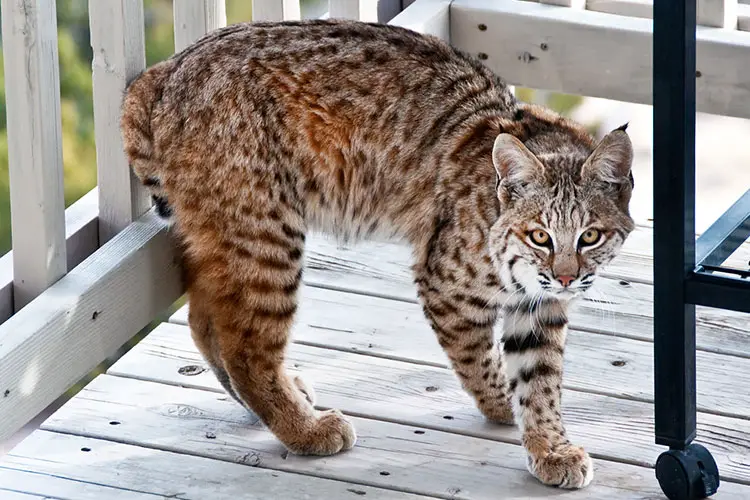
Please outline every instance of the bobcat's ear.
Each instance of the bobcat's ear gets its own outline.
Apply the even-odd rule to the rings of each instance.
[[[631,141],[626,131],[627,124],[612,131],[604,137],[583,165],[581,175],[584,180],[597,181],[609,184],[632,184],[632,178],[631,169],[633,157],[633,149]]]
[[[529,151],[523,143],[511,134],[504,133],[498,135],[494,143],[492,155],[494,167],[498,177],[498,196],[502,199],[507,196],[522,194],[528,186],[542,177],[544,168],[540,161]]]
[[[634,181],[631,170],[633,157],[633,149],[631,141],[626,131],[627,124],[614,130],[605,136],[582,166],[581,175],[584,182],[592,183],[610,194],[620,208],[627,212],[634,185]]]

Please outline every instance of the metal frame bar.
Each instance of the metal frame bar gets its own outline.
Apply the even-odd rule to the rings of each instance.
[[[750,235],[750,189],[748,189],[739,199],[700,236],[696,242],[696,259],[699,267],[720,266]]]
[[[673,1],[656,0],[654,4],[653,35],[653,105],[654,127],[653,174],[654,186],[654,287],[655,425],[656,443],[683,450],[696,436],[695,306],[687,301],[685,281],[695,267],[695,132],[696,0]]]
[[[686,300],[694,304],[717,308],[750,313],[750,280],[727,276],[720,276],[703,271],[698,271],[690,275],[685,283]]]

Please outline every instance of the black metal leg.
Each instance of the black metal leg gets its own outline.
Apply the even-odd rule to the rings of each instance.
[[[672,500],[689,500],[703,498],[714,493],[718,487],[718,470],[709,452],[700,445],[690,445],[696,433],[696,399],[695,306],[687,301],[685,286],[695,267],[695,82],[696,0],[654,0],[653,71],[654,139],[653,167],[654,175],[654,329],[655,423],[656,443],[671,447],[657,461],[656,474],[664,493]]]
[[[673,447],[684,447],[695,437],[695,307],[686,303],[684,295],[684,280],[695,267],[695,38],[695,1],[656,0],[654,7],[653,73],[654,129],[654,289],[655,340],[656,442]]]

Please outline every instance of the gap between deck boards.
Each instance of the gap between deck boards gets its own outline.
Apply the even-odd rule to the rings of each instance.
[[[0,487],[0,493],[2,493],[2,498],[5,500],[32,500],[36,499],[47,500],[64,500],[59,497],[43,496],[21,492]]]

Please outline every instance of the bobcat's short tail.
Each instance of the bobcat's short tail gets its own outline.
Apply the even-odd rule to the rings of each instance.
[[[160,100],[164,85],[171,72],[173,63],[168,60],[157,64],[148,69],[128,85],[122,105],[122,112],[120,125],[124,149],[131,168],[144,185],[150,188],[158,213],[163,216],[168,217],[171,211],[164,196],[161,192],[160,169],[160,161],[155,152],[153,140],[152,119],[152,114],[155,104]]]

